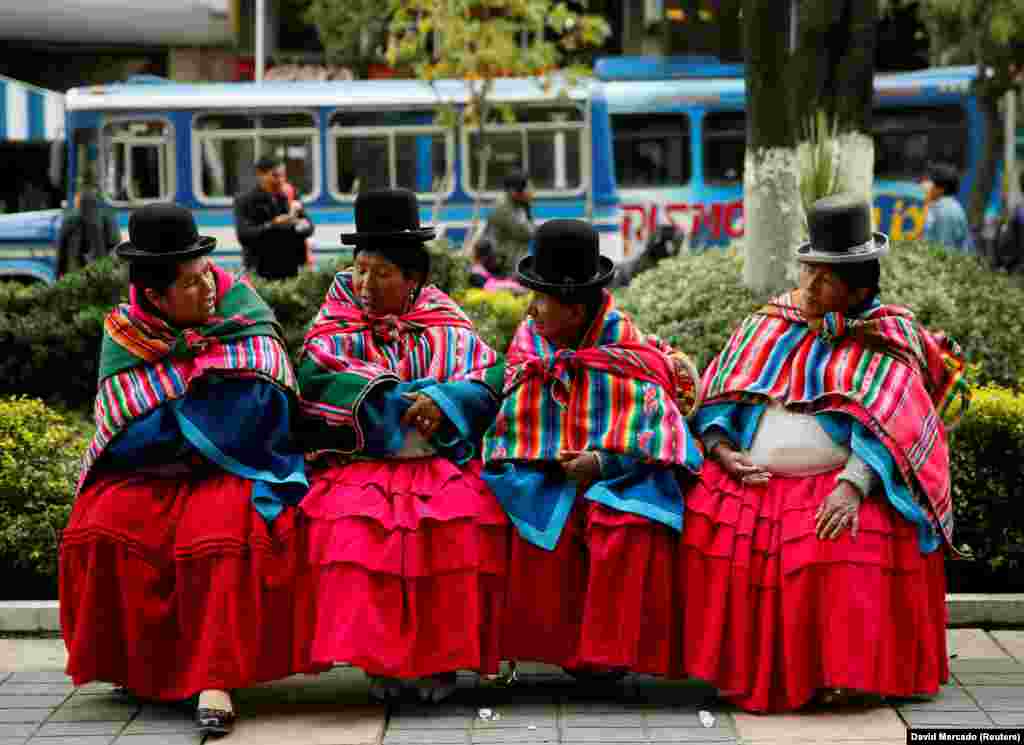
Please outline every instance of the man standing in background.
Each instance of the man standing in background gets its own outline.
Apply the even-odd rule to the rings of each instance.
[[[514,273],[520,259],[529,253],[529,246],[535,230],[531,210],[531,202],[532,196],[528,189],[528,176],[520,170],[513,170],[505,177],[504,184],[506,192],[505,198],[490,215],[483,237],[489,239],[494,249],[495,275],[506,276]]]
[[[955,196],[959,190],[959,175],[955,167],[944,163],[937,163],[930,167],[922,185],[925,190],[925,202],[927,209],[927,215],[922,236],[924,240],[942,244],[960,253],[971,254],[976,253],[965,211]]]
[[[313,224],[305,215],[300,202],[289,200],[283,192],[286,176],[284,163],[279,159],[267,155],[256,162],[257,184],[253,190],[236,198],[234,212],[237,234],[243,250],[243,261],[246,269],[268,279],[281,279],[295,276],[308,259],[306,239],[314,232]]]

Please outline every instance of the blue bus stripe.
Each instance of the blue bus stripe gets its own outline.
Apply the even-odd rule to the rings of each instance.
[[[7,99],[8,83],[0,78],[0,141],[5,140],[8,132],[7,121],[8,112]]]
[[[46,139],[45,122],[45,97],[43,93],[31,89],[28,93],[28,140],[39,141]]]

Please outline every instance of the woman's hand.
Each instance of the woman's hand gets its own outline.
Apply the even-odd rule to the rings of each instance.
[[[834,539],[839,536],[843,529],[849,527],[851,531],[851,537],[856,540],[859,524],[859,509],[862,499],[860,491],[847,481],[843,480],[838,482],[834,489],[819,507],[815,514],[816,528],[816,534],[819,539]]]
[[[405,398],[413,402],[401,419],[402,426],[409,427],[415,427],[425,439],[429,440],[445,420],[445,415],[431,398],[422,394],[415,393],[413,394],[402,394]]]
[[[558,460],[568,478],[576,482],[581,488],[586,489],[591,483],[599,478],[601,474],[601,461],[599,456],[596,452],[587,450],[581,451],[574,451],[564,450],[559,453]]]
[[[711,452],[711,456],[719,462],[735,481],[747,485],[765,485],[770,479],[771,473],[752,463],[746,454],[735,449],[728,442],[719,442]]]

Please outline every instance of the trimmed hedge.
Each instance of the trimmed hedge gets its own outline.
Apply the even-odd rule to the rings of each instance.
[[[954,508],[956,545],[976,557],[974,562],[951,561],[946,564],[950,571],[951,591],[996,592],[1024,592],[1024,515],[1020,508],[1024,497],[1024,396],[992,385],[974,390],[970,409],[961,423],[950,435],[952,489]]]
[[[5,576],[3,598],[32,599],[56,597],[57,548],[59,532],[67,523],[82,456],[91,434],[82,419],[63,414],[34,399],[16,397],[0,400],[0,565]]]
[[[989,270],[975,257],[953,255],[922,242],[895,242],[889,255],[882,260],[882,300],[909,306],[926,326],[948,332],[962,345],[971,363],[978,366],[975,373],[978,384],[992,383],[1020,390],[1024,373],[1024,289],[1007,275]],[[711,252],[698,256],[680,256],[660,262],[655,269],[639,275],[629,287],[617,293],[622,307],[631,313],[640,326],[687,352],[702,370],[720,350],[737,324],[767,298],[757,298],[742,285],[742,258],[730,252]]]

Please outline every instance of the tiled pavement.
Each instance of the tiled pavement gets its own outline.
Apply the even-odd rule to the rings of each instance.
[[[637,675],[611,688],[583,690],[555,669],[531,665],[516,686],[478,685],[472,676],[460,677],[460,691],[439,708],[404,702],[388,709],[368,702],[365,677],[357,670],[343,667],[318,677],[299,676],[235,693],[240,719],[234,733],[220,741],[227,745],[426,745],[542,743],[588,744],[593,743],[750,743],[756,745],[793,742],[886,743],[905,743],[907,727],[1024,727],[1024,631],[950,630],[953,678],[935,700],[899,701],[880,706],[765,716],[743,714],[717,701],[710,689],[693,682],[666,682]],[[187,707],[139,701],[101,683],[74,689],[63,673],[64,655],[60,640],[0,639],[0,745],[199,745]]]

